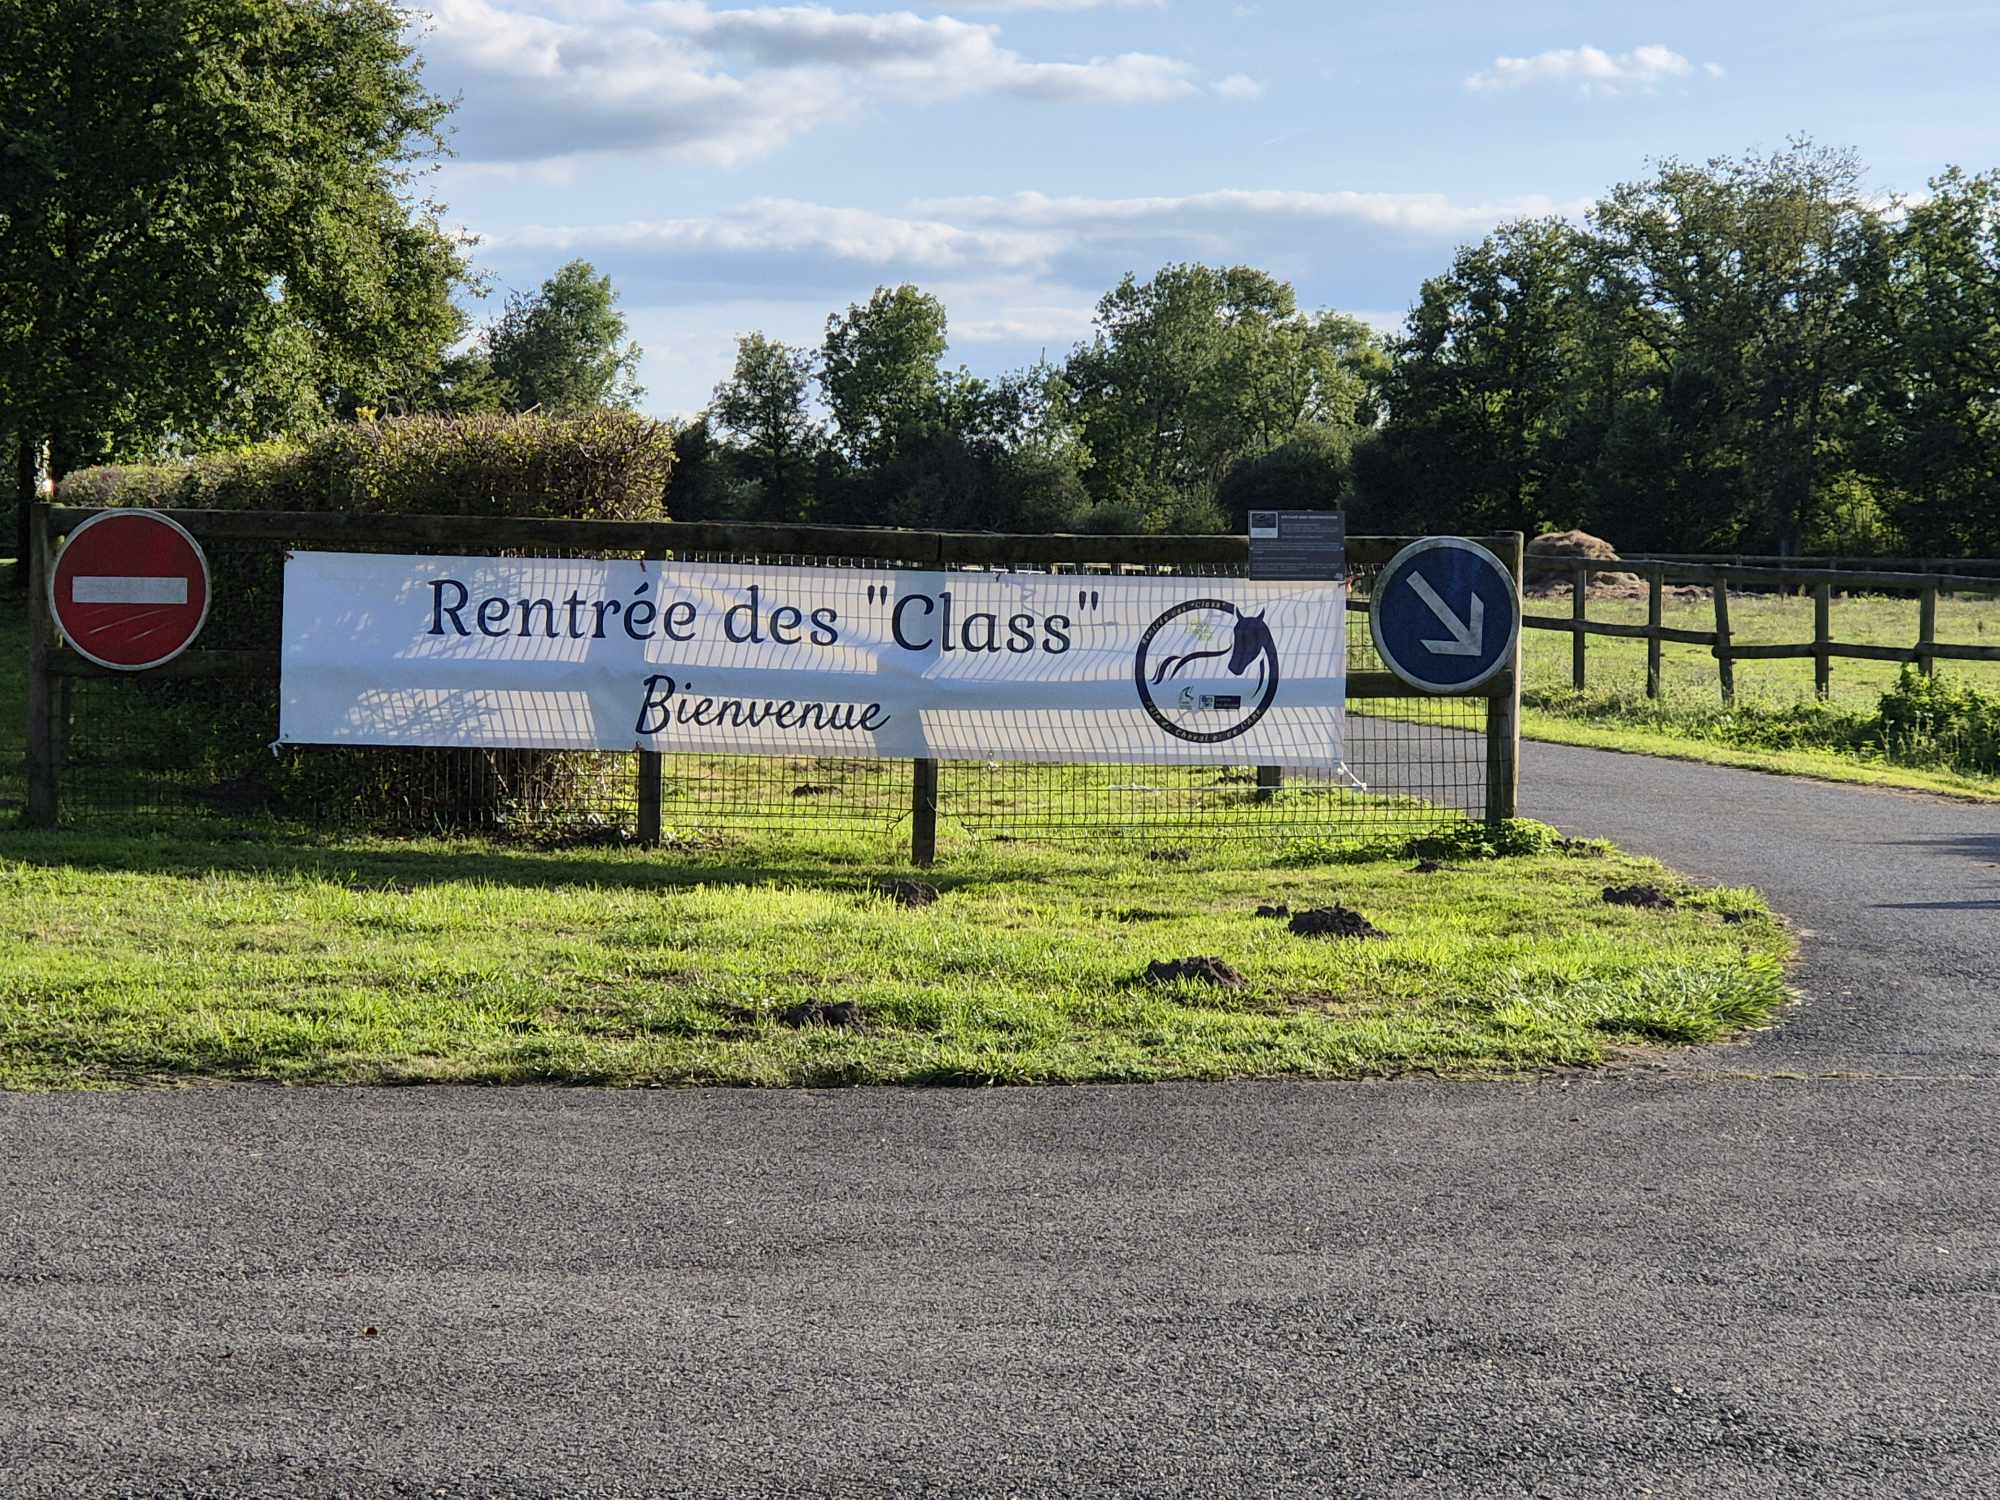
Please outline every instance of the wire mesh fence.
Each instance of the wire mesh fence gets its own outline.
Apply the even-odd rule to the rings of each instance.
[[[913,766],[908,760],[531,750],[362,749],[278,744],[277,658],[286,544],[279,540],[200,535],[210,563],[213,606],[198,649],[219,665],[212,674],[56,677],[53,711],[61,740],[61,821],[100,829],[141,820],[278,819],[334,830],[416,833],[477,831],[565,841],[625,842],[639,837],[643,778],[657,776],[660,827],[669,841],[738,832],[895,831],[913,818]],[[1261,766],[1084,764],[955,759],[938,764],[935,796],[938,827],[947,837],[1053,840],[1365,839],[1425,829],[1489,812],[1485,698],[1368,697],[1349,702],[1342,771],[1310,772]],[[675,548],[673,562],[893,569],[910,565],[890,558]],[[1147,574],[1165,578],[1242,577],[1242,562],[997,565],[986,572]],[[489,555],[472,520],[451,540],[417,544],[390,528],[379,541],[342,541],[340,551]],[[1382,672],[1363,608],[1351,603],[1346,626],[1349,677]],[[1361,601],[1379,564],[1358,563],[1348,583]],[[637,556],[534,545],[535,557]]]

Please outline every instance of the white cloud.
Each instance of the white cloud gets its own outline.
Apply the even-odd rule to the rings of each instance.
[[[1131,9],[1164,7],[1166,0],[955,0],[932,0],[928,8],[935,10],[961,10],[974,12],[1011,13],[1039,11],[1046,12],[1076,12],[1109,7]]]
[[[872,96],[927,102],[974,95],[1000,95],[1050,102],[1149,103],[1190,97],[1197,92],[1195,69],[1180,60],[1135,51],[1078,62],[1035,62],[1000,44],[998,27],[936,16],[839,12],[815,5],[715,9],[697,0],[557,0],[554,14],[517,8],[507,0],[433,0],[432,25],[423,42],[437,85],[463,95],[455,146],[470,161],[523,162],[638,149],[660,149],[694,160],[728,166],[767,153],[794,137],[850,115]]]
[[[1592,46],[1550,50],[1528,57],[1498,57],[1490,69],[1465,78],[1465,87],[1474,92],[1516,88],[1544,83],[1575,83],[1585,94],[1606,95],[1651,90],[1663,83],[1692,77],[1696,70],[1689,58],[1661,44],[1648,44],[1617,55]],[[1715,63],[1704,66],[1710,77],[1722,77],[1722,71]]]
[[[590,226],[526,226],[483,236],[493,252],[544,251],[563,256],[581,250],[686,262],[812,256],[864,267],[923,273],[958,271],[972,268],[1013,270],[1043,268],[1064,246],[1060,234],[995,227],[963,227],[932,218],[905,217],[777,198],[755,200],[721,216],[639,221]]]
[[[1214,91],[1220,96],[1228,99],[1245,101],[1261,98],[1265,90],[1262,83],[1246,75],[1234,74],[1219,80],[1214,86]]]
[[[1144,277],[1171,261],[1256,264],[1294,283],[1305,306],[1338,306],[1385,330],[1401,324],[1394,305],[1449,260],[1450,247],[1519,215],[1582,214],[1586,205],[1533,195],[1464,203],[1441,194],[1279,190],[1223,190],[1170,197],[1062,197],[1033,193],[927,201],[888,212],[780,198],[753,199],[725,212],[696,217],[485,230],[478,258],[507,284],[530,287],[561,261],[581,255],[613,279],[648,357],[642,376],[658,412],[698,409],[730,367],[736,335],[753,330],[816,346],[827,314],[866,297],[877,286],[911,279],[946,302],[954,347],[987,374],[1033,359],[1039,349],[1058,357],[1089,334],[1095,302],[1128,271]]]
[[[1580,217],[1587,204],[1531,194],[1483,203],[1457,203],[1442,194],[1287,190],[1219,190],[1180,196],[1117,198],[1053,197],[1037,193],[930,200],[914,205],[915,211],[968,224],[1002,223],[1020,228],[1061,229],[1072,233],[1140,229],[1169,235],[1276,224],[1349,223],[1437,240],[1483,231],[1508,218],[1562,214]]]

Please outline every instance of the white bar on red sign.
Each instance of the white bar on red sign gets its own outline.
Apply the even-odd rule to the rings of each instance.
[[[78,604],[129,604],[184,605],[188,602],[188,580],[183,577],[100,576],[76,576],[71,583],[71,602]]]

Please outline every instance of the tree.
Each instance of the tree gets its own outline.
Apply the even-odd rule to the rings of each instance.
[[[965,415],[976,384],[968,375],[948,376],[940,366],[947,347],[947,317],[940,300],[904,283],[894,288],[878,288],[866,303],[850,305],[846,313],[829,316],[821,357],[821,386],[841,452],[852,466],[863,469],[884,464],[918,441],[954,426],[954,418]]]
[[[439,226],[435,207],[411,196],[412,168],[441,150],[438,129],[450,105],[424,90],[406,32],[411,15],[388,0],[12,0],[0,71],[0,382],[9,424],[60,473],[123,444],[200,446],[315,405],[381,399],[410,371],[436,365],[456,316],[448,293],[466,277],[462,245]]]
[[[514,409],[566,413],[601,406],[632,407],[645,391],[635,381],[642,350],[627,338],[627,321],[616,309],[617,295],[608,276],[600,276],[589,262],[578,259],[565,264],[533,294],[515,293],[482,339],[495,376],[509,386]]]
[[[1406,524],[1520,529],[1532,534],[1574,502],[1563,479],[1580,457],[1566,442],[1584,338],[1589,249],[1584,237],[1558,218],[1511,222],[1457,253],[1450,271],[1426,281],[1393,350],[1393,363],[1383,385],[1390,413],[1388,445],[1405,491]]]
[[[1219,488],[1217,500],[1232,533],[1247,532],[1249,511],[1260,509],[1337,509],[1350,491],[1355,438],[1351,430],[1307,425],[1278,446],[1239,461],[1232,467]]]
[[[1861,168],[1854,154],[1799,141],[1769,157],[1717,158],[1699,167],[1667,159],[1651,180],[1620,185],[1591,212],[1603,296],[1617,312],[1619,330],[1651,352],[1653,367],[1647,384],[1656,402],[1646,462],[1686,493],[1680,498],[1796,552],[1812,532],[1831,480],[1843,470],[1851,397],[1869,356],[1860,309],[1881,266],[1884,225],[1861,188]]]
[[[1954,167],[1930,183],[1929,198],[1908,206],[1889,243],[1887,272],[1875,287],[1869,315],[1877,351],[1864,376],[1870,403],[1863,447],[1869,470],[1891,491],[1895,518],[1912,546],[1922,551],[1983,555],[2000,549],[2000,171],[1974,176]]]
[[[811,513],[813,466],[825,437],[809,409],[809,390],[815,366],[810,353],[754,333],[739,339],[732,377],[716,386],[711,411],[717,423],[740,438],[743,466],[759,485],[755,514],[772,519],[799,519]]]
[[[1374,417],[1370,388],[1377,359],[1374,336],[1357,321],[1328,314],[1302,315],[1290,285],[1254,268],[1169,265],[1143,284],[1129,274],[1097,304],[1095,338],[1072,353],[1063,374],[1076,399],[1084,441],[1093,459],[1090,486],[1101,503],[1137,505],[1152,526],[1203,527],[1221,524],[1212,502],[1220,483],[1236,462],[1284,444],[1309,426],[1355,431]]]

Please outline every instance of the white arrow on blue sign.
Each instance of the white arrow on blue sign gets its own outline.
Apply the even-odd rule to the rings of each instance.
[[[1509,567],[1487,549],[1464,538],[1438,537],[1413,542],[1394,556],[1375,582],[1369,609],[1373,638],[1384,663],[1402,680],[1428,693],[1466,693],[1484,684],[1510,661],[1519,629],[1519,595]]]

